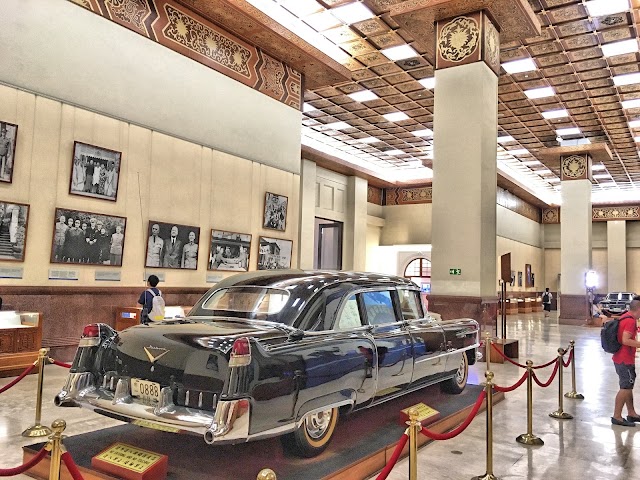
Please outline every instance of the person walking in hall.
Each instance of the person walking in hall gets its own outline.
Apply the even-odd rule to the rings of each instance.
[[[631,302],[628,311],[620,317],[618,328],[618,340],[622,346],[612,357],[619,380],[619,390],[615,398],[614,413],[611,419],[611,423],[618,426],[635,427],[635,422],[640,422],[640,417],[635,410],[634,406],[633,389],[636,377],[635,363],[636,349],[640,347],[640,342],[636,340],[637,321],[640,316],[640,296],[635,296]],[[627,417],[622,418],[622,407],[626,405]]]
[[[545,318],[549,317],[551,309],[551,302],[553,297],[551,293],[550,294],[549,289],[548,286],[545,290],[544,294],[542,296],[542,300],[544,312],[544,316]]]
[[[141,318],[141,323],[147,324],[151,321],[162,320],[164,317],[164,300],[162,297],[162,293],[157,287],[160,279],[155,275],[149,275],[147,282],[147,289],[143,291],[139,298],[138,303],[142,307]]]

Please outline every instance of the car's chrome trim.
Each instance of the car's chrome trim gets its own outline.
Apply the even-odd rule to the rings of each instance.
[[[414,360],[414,364],[419,364],[425,362],[432,361],[444,357],[450,357],[453,353],[452,351],[448,351],[441,354],[424,358],[418,360]],[[462,348],[454,349],[454,351],[460,353],[464,352],[468,350],[475,349],[479,347],[478,342],[476,344]]]

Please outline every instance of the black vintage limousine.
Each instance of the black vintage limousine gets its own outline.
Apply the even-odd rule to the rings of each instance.
[[[280,435],[286,448],[302,456],[314,456],[325,448],[333,433],[339,414],[368,407],[438,382],[446,392],[460,393],[466,385],[469,364],[475,363],[478,344],[478,323],[465,319],[437,322],[424,310],[418,287],[404,278],[357,272],[319,272],[285,270],[239,274],[221,281],[198,301],[186,318],[139,325],[118,333],[106,324],[86,325],[68,379],[55,401],[58,406],[81,406],[120,420],[172,432],[201,434],[208,444],[243,442]]]

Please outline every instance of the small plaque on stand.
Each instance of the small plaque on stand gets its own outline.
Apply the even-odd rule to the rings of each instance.
[[[166,479],[168,466],[168,458],[167,456],[126,444],[118,442],[113,444],[92,458],[91,464],[96,470],[128,480],[162,480]]]
[[[409,416],[408,411],[412,408],[418,409],[418,420],[424,425],[432,423],[440,418],[440,412],[425,404],[421,402],[401,410],[400,415],[400,421],[403,425],[409,420]]]

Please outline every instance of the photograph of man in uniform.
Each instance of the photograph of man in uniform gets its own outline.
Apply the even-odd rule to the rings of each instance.
[[[151,234],[148,241],[146,262],[145,267],[160,267],[160,263],[161,255],[164,244],[164,240],[159,236],[160,231],[160,227],[157,223],[152,225],[151,230]]]
[[[13,167],[17,133],[17,125],[4,122],[0,122],[0,181],[10,183],[12,180]]]

